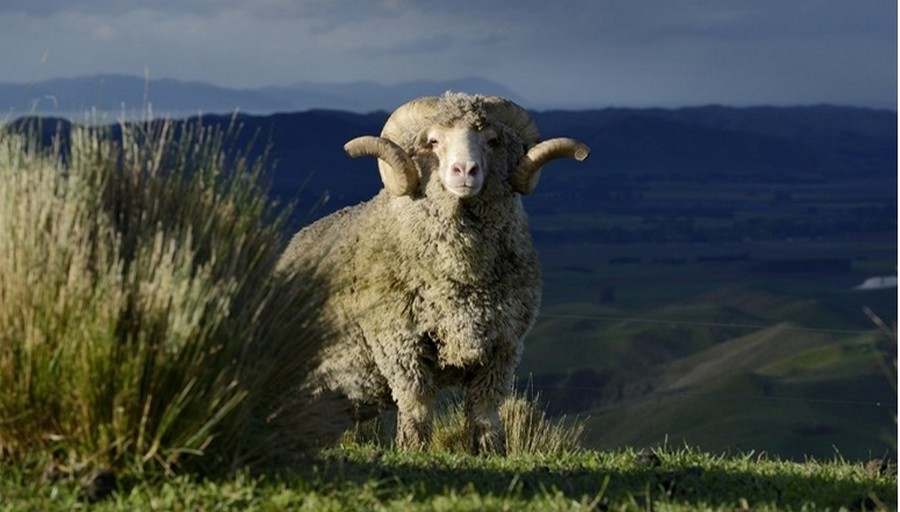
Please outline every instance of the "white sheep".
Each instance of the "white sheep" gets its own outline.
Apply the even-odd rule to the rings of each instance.
[[[523,339],[538,314],[541,291],[539,261],[528,232],[526,215],[520,197],[533,191],[543,164],[558,157],[585,159],[590,151],[581,142],[563,138],[539,142],[539,134],[528,112],[504,98],[448,93],[442,96],[418,98],[400,107],[388,118],[380,137],[360,137],[345,144],[349,156],[376,156],[384,188],[374,199],[329,215],[297,233],[282,256],[280,267],[286,270],[315,265],[330,282],[324,314],[341,327],[341,338],[326,349],[316,377],[322,388],[340,391],[360,407],[373,404],[381,408],[397,406],[397,446],[419,450],[430,440],[433,402],[438,388],[462,386],[467,434],[473,452],[503,452],[504,445],[498,407],[512,389],[515,370],[523,348]]]

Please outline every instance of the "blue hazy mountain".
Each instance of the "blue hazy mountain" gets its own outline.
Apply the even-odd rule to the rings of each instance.
[[[479,78],[468,78],[445,81],[414,81],[385,86],[374,82],[327,83],[301,82],[290,86],[241,89],[221,87],[201,82],[166,79],[146,79],[133,76],[108,74],[68,78],[62,78],[28,84],[0,83],[0,116],[11,117],[30,115],[65,117],[77,120],[85,120],[85,113],[94,109],[114,119],[122,114],[127,120],[139,117],[151,107],[154,116],[188,117],[200,114],[228,114],[237,111],[252,114],[267,114],[315,109],[332,109],[361,113],[392,109],[413,97],[440,94],[447,90],[470,91],[504,96],[519,102],[524,102],[517,94],[501,85]]]

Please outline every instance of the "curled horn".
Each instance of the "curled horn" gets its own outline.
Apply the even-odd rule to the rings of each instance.
[[[559,158],[572,158],[579,161],[585,160],[590,153],[590,149],[585,145],[571,138],[554,138],[537,144],[529,149],[520,162],[516,170],[510,178],[514,190],[524,195],[530,194],[536,186],[539,179],[542,166],[552,160]]]
[[[524,195],[530,194],[536,186],[539,179],[542,166],[554,159],[567,157],[582,161],[589,155],[590,151],[586,145],[569,138],[558,138],[540,142],[540,135],[529,113],[522,107],[508,100],[497,97],[491,97],[484,100],[492,107],[497,118],[515,132],[521,139],[527,151],[520,161],[519,165],[509,178],[513,188],[517,192]]]
[[[374,156],[381,160],[379,164],[379,170],[384,186],[391,193],[397,196],[410,195],[418,185],[418,173],[412,160],[402,148],[392,141],[382,137],[368,136],[363,136],[351,140],[344,145],[344,149],[349,156],[353,158],[365,156]]]
[[[419,178],[418,171],[405,146],[410,146],[423,120],[434,111],[437,98],[431,97],[424,97],[409,102],[397,108],[386,121],[380,137],[365,136],[354,139],[345,144],[344,148],[350,157],[374,156],[379,159],[378,166],[382,181],[386,189],[395,196],[402,196],[412,194],[418,186]]]

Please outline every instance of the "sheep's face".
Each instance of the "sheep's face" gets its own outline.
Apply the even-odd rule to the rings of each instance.
[[[461,199],[476,196],[480,193],[485,182],[486,174],[490,172],[489,165],[492,154],[496,150],[500,143],[497,131],[490,127],[479,129],[466,123],[458,123],[452,126],[432,126],[422,131],[419,136],[419,145],[423,152],[430,154],[434,159],[433,166],[445,190]]]
[[[357,137],[346,144],[345,149],[351,157],[370,156],[379,157],[378,168],[387,191],[394,196],[407,196],[418,192],[426,195],[438,188],[456,198],[486,197],[506,193],[530,194],[536,186],[542,166],[553,159],[567,157],[583,160],[589,153],[589,148],[573,139],[561,138],[542,141],[531,117],[522,107],[502,98],[449,92],[440,97],[424,97],[413,100],[397,108],[386,121],[380,137],[369,136]]]

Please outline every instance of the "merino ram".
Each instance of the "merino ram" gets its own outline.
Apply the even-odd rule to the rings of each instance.
[[[341,327],[341,338],[326,349],[316,375],[321,388],[343,393],[359,407],[398,408],[396,445],[409,449],[422,449],[430,440],[433,402],[440,387],[462,387],[468,441],[473,452],[504,452],[504,439],[499,417],[499,405],[511,391],[524,340],[537,315],[542,292],[538,258],[530,237],[521,197],[533,191],[544,163],[561,156],[584,160],[590,151],[582,144],[567,137],[539,142],[539,133],[530,115],[521,107],[504,98],[448,93],[442,96],[418,98],[399,107],[387,120],[380,137],[366,136],[349,141],[344,148],[351,157],[376,156],[384,189],[369,201],[343,209],[308,226],[294,236],[281,259],[280,268],[285,271],[315,265],[330,281],[324,313]]]

